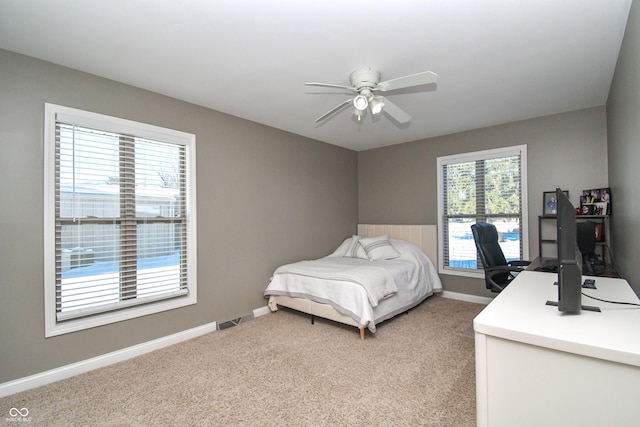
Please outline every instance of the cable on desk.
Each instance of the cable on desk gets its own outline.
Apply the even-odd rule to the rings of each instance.
[[[602,299],[592,296],[588,295],[583,292],[582,291],[582,295],[595,300],[608,303],[625,305],[640,306],[640,304],[636,303],[625,302],[613,301],[606,300]]]

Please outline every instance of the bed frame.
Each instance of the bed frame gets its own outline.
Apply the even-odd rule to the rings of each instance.
[[[358,224],[357,229],[357,234],[364,237],[373,237],[386,234],[391,238],[404,240],[414,244],[420,248],[431,260],[437,267],[437,226],[433,225],[396,225]],[[360,326],[353,319],[339,312],[329,305],[319,303],[305,299],[285,296],[277,296],[276,301],[277,305],[286,307],[309,314],[311,315],[312,323],[315,316],[357,327]],[[365,328],[360,329],[361,340],[365,340]]]

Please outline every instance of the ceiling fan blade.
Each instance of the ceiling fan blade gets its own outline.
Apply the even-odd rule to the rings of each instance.
[[[344,89],[352,91],[357,91],[355,87],[341,85],[324,83],[317,83],[312,82],[308,83],[305,83],[305,85],[316,86],[338,88]]]
[[[315,121],[316,123],[321,121],[334,114],[342,110],[347,107],[347,106],[353,102],[353,98],[350,98],[340,104],[324,114],[316,119]]]
[[[396,105],[391,102],[386,98],[383,98],[384,104],[383,110],[387,114],[393,119],[400,124],[408,123],[412,117],[402,110]]]
[[[423,72],[386,81],[385,81],[378,84],[375,90],[388,91],[429,84],[437,83],[438,75],[430,71]]]

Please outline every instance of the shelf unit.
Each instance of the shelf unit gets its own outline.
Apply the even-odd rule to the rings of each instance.
[[[557,243],[556,236],[557,227],[556,223],[557,219],[556,215],[540,215],[538,219],[539,247],[539,256],[553,258],[557,257],[555,251]],[[611,266],[613,262],[611,251],[610,215],[576,215],[576,222],[583,222],[590,221],[602,224],[602,236],[600,240],[596,242],[596,251],[599,251],[607,266]]]

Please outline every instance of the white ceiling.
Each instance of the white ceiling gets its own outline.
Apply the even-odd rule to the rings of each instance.
[[[163,0],[79,0],[53,1],[31,0],[0,0],[0,47],[149,90],[314,139],[355,150],[363,150],[529,118],[605,104],[632,0],[398,0],[394,1],[294,0]],[[388,98],[413,117],[408,125],[398,125],[385,115],[373,119],[368,115],[359,125],[348,109],[317,125],[313,120],[348,98],[345,91],[303,85],[306,81],[349,85],[348,75],[354,70],[371,67],[382,71],[382,81],[428,70],[439,74],[438,90],[388,94]]]

